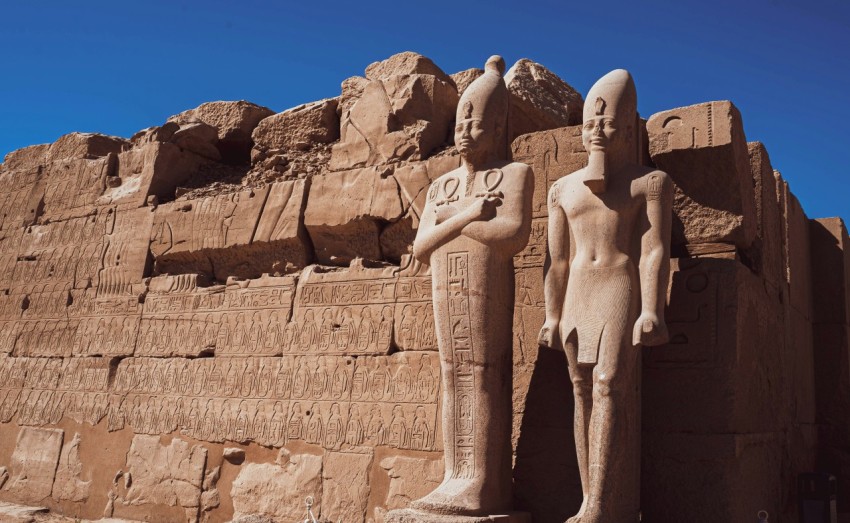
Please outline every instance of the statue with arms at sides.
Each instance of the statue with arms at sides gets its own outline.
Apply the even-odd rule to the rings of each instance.
[[[512,329],[514,294],[513,256],[524,248],[530,235],[534,181],[530,166],[508,161],[507,122],[509,94],[503,78],[505,64],[502,58],[494,55],[486,62],[485,72],[465,90],[458,104],[454,143],[462,158],[462,166],[438,178],[431,184],[413,248],[415,258],[431,265],[436,330],[442,370],[442,426],[445,457],[445,477],[436,490],[411,504],[411,508],[389,512],[387,522],[519,521],[519,514],[508,515],[511,505],[512,468],[511,463],[512,391]]]
[[[581,509],[568,523],[637,523],[640,509],[640,346],[665,344],[668,337],[664,314],[669,273],[669,249],[672,214],[672,184],[666,173],[637,164],[638,138],[637,94],[631,74],[624,70],[615,70],[602,77],[590,90],[584,107],[582,139],[589,156],[588,166],[556,181],[548,194],[549,227],[548,232],[549,265],[544,282],[546,320],[539,337],[540,345],[552,348],[560,338],[566,354],[575,397],[574,431],[583,495]]]

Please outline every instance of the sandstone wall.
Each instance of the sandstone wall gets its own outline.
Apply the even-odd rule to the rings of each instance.
[[[129,139],[77,134],[8,154],[0,173],[0,500],[50,507],[53,511],[88,518],[107,516],[158,521],[227,521],[256,513],[282,521],[304,520],[304,497],[314,496],[314,510],[333,520],[382,522],[384,513],[430,491],[442,478],[439,376],[428,268],[411,261],[410,249],[430,181],[460,163],[450,143],[457,95],[476,71],[447,75],[425,57],[403,52],[342,83],[341,96],[277,113],[246,102],[216,102],[182,113]],[[838,219],[810,221],[758,142],[747,143],[740,114],[731,102],[712,102],[658,113],[648,119],[640,160],[667,170],[676,185],[672,270],[667,313],[672,342],[643,352],[643,513],[646,521],[750,521],[764,508],[774,521],[796,521],[796,474],[822,467],[848,481],[849,409],[833,391],[850,388],[847,232]],[[519,61],[508,77],[515,119],[514,158],[532,165],[536,176],[531,241],[517,257],[514,338],[514,477],[516,506],[532,512],[535,522],[562,522],[576,511],[581,496],[572,438],[572,390],[562,352],[538,349],[535,339],[543,320],[542,282],[546,251],[547,187],[587,162],[575,116],[581,112],[581,96],[541,65]]]

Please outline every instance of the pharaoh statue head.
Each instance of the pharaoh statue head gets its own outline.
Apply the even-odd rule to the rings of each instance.
[[[455,140],[456,147],[463,157],[481,160],[487,158],[506,159],[508,154],[507,133],[507,122],[509,103],[509,94],[503,76],[505,69],[504,59],[495,54],[486,61],[484,74],[472,82],[463,93],[458,103],[456,115]]]
[[[623,166],[623,161],[633,161],[636,153],[637,103],[637,96],[633,78],[627,70],[615,69],[599,79],[591,88],[586,98],[583,113],[582,141],[590,157],[586,173],[585,184],[595,193],[605,192],[609,171]]]

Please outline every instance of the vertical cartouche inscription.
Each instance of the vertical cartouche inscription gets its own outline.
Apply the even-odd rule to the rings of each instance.
[[[469,305],[468,252],[448,253],[447,274],[448,304],[451,333],[451,345],[454,374],[452,377],[455,384],[455,438],[454,445],[455,459],[454,478],[471,478],[474,468],[473,440],[474,410],[473,393],[474,387],[473,362],[473,349],[470,328]]]

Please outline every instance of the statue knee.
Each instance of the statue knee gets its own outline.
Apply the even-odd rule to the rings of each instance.
[[[611,374],[601,373],[599,375],[595,376],[593,388],[593,394],[594,398],[606,398],[619,395],[621,387]]]
[[[582,380],[579,382],[573,382],[573,386],[574,396],[578,399],[583,399],[591,397],[592,388],[591,384],[587,380]]]

